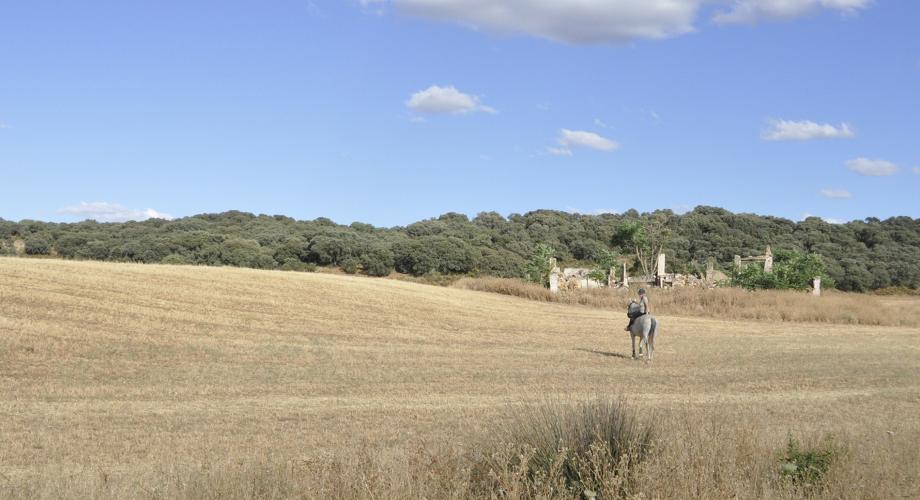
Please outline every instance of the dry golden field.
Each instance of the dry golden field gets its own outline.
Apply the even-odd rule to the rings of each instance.
[[[478,496],[469,456],[498,447],[499,433],[527,404],[623,397],[658,433],[654,453],[633,472],[634,483],[621,494],[644,498],[781,498],[802,495],[778,477],[778,456],[790,435],[808,444],[831,439],[841,450],[821,489],[808,494],[836,498],[920,498],[920,328],[907,326],[869,326],[811,322],[735,320],[659,315],[661,329],[654,363],[631,361],[623,311],[531,300],[476,291],[349,276],[217,268],[158,266],[0,258],[0,497],[61,498],[289,498],[430,498]],[[917,318],[920,299],[894,298],[890,310]],[[517,480],[498,471],[507,486]]]

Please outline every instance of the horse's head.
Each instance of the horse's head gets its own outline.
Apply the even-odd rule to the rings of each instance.
[[[630,314],[634,314],[638,312],[640,307],[638,303],[634,300],[630,300],[630,302],[627,308],[628,313]]]

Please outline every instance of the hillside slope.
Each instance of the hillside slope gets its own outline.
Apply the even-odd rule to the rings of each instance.
[[[536,302],[491,294],[387,280],[331,275],[224,268],[141,265],[0,258],[0,471],[14,482],[56,468],[71,470],[98,467],[121,471],[146,470],[159,464],[197,464],[226,459],[262,457],[301,457],[362,442],[403,443],[416,437],[456,439],[477,435],[508,402],[623,393],[642,406],[714,405],[754,419],[765,412],[798,428],[825,427],[828,404],[835,404],[835,425],[861,425],[908,413],[920,403],[920,332],[916,329],[725,322],[694,318],[663,317],[656,360],[650,365],[630,360],[622,312]],[[780,436],[790,427],[781,424],[770,429]]]

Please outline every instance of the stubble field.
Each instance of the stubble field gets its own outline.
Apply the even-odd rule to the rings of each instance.
[[[477,496],[466,456],[495,444],[500,429],[526,404],[621,397],[657,430],[656,452],[637,470],[627,496],[776,498],[800,495],[777,475],[778,457],[790,435],[808,443],[831,439],[841,450],[817,496],[863,498],[918,497],[920,489],[920,328],[730,320],[660,315],[661,332],[654,362],[632,361],[623,312],[396,281],[324,274],[0,258],[0,497],[370,497],[374,498]],[[916,318],[920,299],[891,299]]]

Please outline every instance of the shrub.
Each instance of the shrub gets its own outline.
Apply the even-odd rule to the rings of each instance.
[[[75,257],[79,258],[95,260],[105,260],[109,258],[111,251],[108,244],[105,242],[97,240],[93,240],[88,242],[81,248],[76,253]]]
[[[309,257],[309,252],[307,251],[305,242],[299,238],[291,238],[286,241],[279,247],[275,251],[273,256],[279,264],[283,264],[291,259],[304,261]]]
[[[393,248],[395,266],[397,271],[415,276],[420,276],[433,271],[437,268],[437,263],[438,259],[433,249],[420,240],[407,240],[395,244]]]
[[[316,272],[316,265],[311,263],[307,263],[303,262],[296,258],[289,258],[284,261],[280,267],[281,270],[288,271],[311,272]]]
[[[484,248],[482,254],[479,270],[482,274],[504,278],[523,278],[525,274],[526,261],[518,255],[504,250],[494,250],[490,248]]]
[[[346,257],[341,263],[341,269],[346,273],[351,274],[355,274],[358,269],[358,260],[352,257]]]
[[[56,246],[58,254],[62,257],[67,258],[73,258],[78,257],[88,242],[88,238],[81,234],[77,234],[73,235],[65,235],[58,240]]]
[[[835,285],[829,277],[823,261],[818,254],[803,254],[798,252],[781,250],[776,252],[772,273],[767,273],[759,266],[748,266],[742,269],[734,271],[732,278],[732,285],[750,289],[782,289],[805,290],[809,288],[814,277],[822,277],[825,281],[824,285],[829,289]]]
[[[51,253],[52,247],[52,239],[48,235],[39,233],[30,235],[25,238],[25,253],[31,255],[47,255]]]
[[[168,255],[161,260],[161,264],[178,265],[186,265],[192,263],[190,259],[183,255],[174,253],[169,255]]]
[[[394,266],[394,254],[390,249],[382,246],[377,246],[362,254],[359,260],[364,272],[371,276],[386,276],[390,274]]]
[[[651,454],[654,437],[653,427],[638,420],[637,415],[622,402],[603,398],[570,404],[554,403],[516,408],[508,429],[500,437],[499,441],[512,446],[516,453],[506,453],[508,447],[495,450],[485,462],[493,472],[486,477],[481,466],[473,472],[479,482],[486,481],[488,489],[508,490],[500,483],[512,476],[521,476],[513,471],[521,471],[536,491],[546,484],[557,484],[566,488],[572,496],[590,491],[606,498],[626,493],[637,465]],[[502,474],[501,470],[512,474]]]
[[[798,488],[809,490],[820,488],[824,477],[839,451],[836,445],[828,438],[818,447],[803,449],[798,441],[789,435],[787,442],[786,449],[780,461],[780,475]]]
[[[610,272],[616,267],[618,257],[617,253],[603,248],[598,251],[597,257],[595,259],[595,265],[588,277],[593,280],[602,283],[606,283]]]
[[[277,267],[277,264],[270,249],[262,248],[256,256],[251,259],[249,266],[258,269],[273,269]]]
[[[555,249],[549,245],[543,244],[537,244],[534,250],[531,258],[527,266],[526,272],[528,279],[532,282],[537,283],[543,286],[548,286],[549,282],[549,275],[551,270],[551,264],[550,260],[555,254]]]
[[[254,267],[257,262],[260,255],[260,246],[257,241],[249,239],[234,238],[225,241],[220,249],[220,261],[222,264],[239,267]]]
[[[435,270],[444,274],[457,273],[461,274],[470,272],[476,269],[479,265],[481,258],[481,251],[475,248],[468,242],[456,237],[437,237],[425,238],[427,244],[432,248],[437,258],[437,265]]]
[[[342,265],[346,258],[354,258],[359,252],[359,243],[357,235],[343,230],[320,235],[313,238],[309,245],[309,259],[321,265]]]

